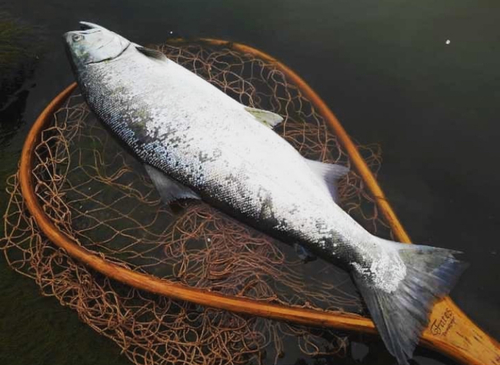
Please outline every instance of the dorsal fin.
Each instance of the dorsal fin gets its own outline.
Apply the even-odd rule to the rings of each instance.
[[[184,199],[200,199],[200,197],[193,191],[189,188],[183,185],[179,182],[171,178],[161,171],[154,167],[149,165],[145,165],[146,170],[150,177],[153,183],[160,195],[163,201],[167,204],[169,204],[174,201]]]
[[[148,57],[158,60],[163,61],[167,61],[168,59],[163,53],[157,50],[152,49],[136,45],[136,49],[143,54]]]

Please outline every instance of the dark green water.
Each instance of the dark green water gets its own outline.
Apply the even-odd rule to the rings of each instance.
[[[61,42],[61,33],[76,28],[78,19],[97,22],[141,44],[164,42],[171,30],[182,36],[221,38],[246,43],[268,52],[293,68],[323,97],[353,137],[363,143],[379,142],[385,151],[379,180],[400,218],[414,241],[465,251],[465,260],[471,264],[452,293],[454,300],[470,317],[495,338],[500,339],[500,292],[498,288],[500,241],[497,232],[500,222],[500,170],[496,167],[500,149],[500,125],[497,120],[500,109],[500,5],[498,1],[475,0],[409,1],[400,0],[242,1],[189,1],[183,0],[113,1],[11,0],[0,5],[15,16],[44,29],[43,54],[16,107],[0,116],[2,134],[10,136],[0,147],[0,188],[7,176],[15,171],[23,141],[33,121],[46,104],[73,79]],[[79,321],[75,313],[60,306],[55,299],[41,297],[35,284],[9,270],[4,259],[0,259],[0,364],[129,364],[113,343],[99,336]],[[381,345],[374,344],[363,364],[392,363]],[[417,364],[454,363],[429,353],[420,353]],[[1,192],[0,209],[4,211],[6,195]]]

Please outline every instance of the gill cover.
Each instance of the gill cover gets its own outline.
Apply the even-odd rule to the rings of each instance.
[[[81,30],[68,32],[63,35],[65,41],[67,50],[71,56],[74,66],[81,66],[113,59],[117,57],[124,52],[130,44],[130,41],[115,33],[99,25],[81,21],[80,26]]]

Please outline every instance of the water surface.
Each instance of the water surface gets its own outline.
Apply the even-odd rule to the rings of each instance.
[[[179,0],[113,1],[12,0],[1,5],[16,16],[45,30],[44,52],[31,79],[27,81],[15,108],[1,115],[3,144],[0,148],[0,186],[15,170],[24,139],[33,121],[47,103],[73,79],[62,45],[61,34],[76,27],[79,20],[88,20],[108,27],[141,44],[162,43],[172,32],[183,36],[220,38],[250,44],[278,58],[298,72],[321,95],[353,137],[363,143],[377,142],[383,146],[384,158],[379,181],[413,241],[461,250],[471,265],[451,295],[468,315],[495,338],[500,338],[500,295],[496,278],[500,275],[498,237],[500,198],[500,174],[495,158],[500,155],[499,99],[500,63],[500,2],[487,0],[401,1],[342,0],[338,1],[263,1],[243,2],[213,0],[209,2]],[[59,305],[53,298],[42,298],[33,282],[14,273],[0,260],[0,344],[0,362],[7,364],[129,364],[112,342],[99,336],[79,321],[75,313]],[[368,340],[370,351],[363,364],[391,363],[382,345]],[[421,352],[416,362],[420,364],[454,363],[431,353]],[[4,212],[6,195],[1,192],[0,209]]]

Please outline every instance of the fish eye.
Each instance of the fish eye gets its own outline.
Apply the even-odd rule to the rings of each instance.
[[[78,42],[82,40],[84,38],[83,35],[79,34],[75,34],[72,36],[72,40],[75,42]]]

